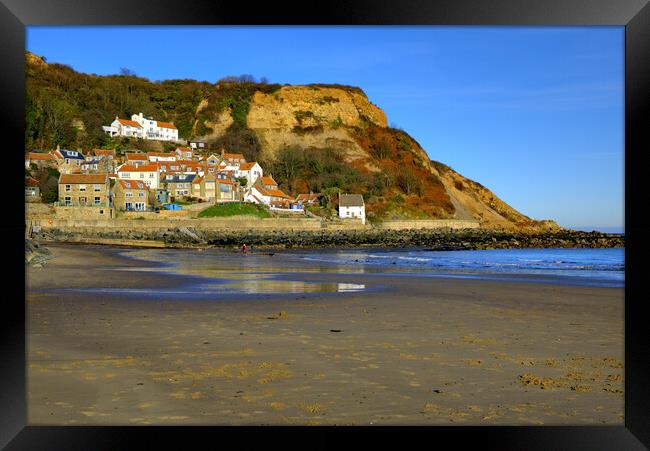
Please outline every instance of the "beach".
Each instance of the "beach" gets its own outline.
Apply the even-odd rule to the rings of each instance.
[[[205,284],[210,275],[195,272],[171,273],[158,263],[125,256],[128,250],[115,247],[47,243],[54,256],[43,268],[26,267],[27,397],[28,425],[408,425],[624,425],[624,288],[510,280],[465,279],[385,272],[325,271],[318,264],[296,263],[281,253],[263,252],[247,256],[225,250],[209,260],[247,287],[246,272],[234,271],[236,258],[277,277],[259,276],[264,293],[193,291],[186,287]]]

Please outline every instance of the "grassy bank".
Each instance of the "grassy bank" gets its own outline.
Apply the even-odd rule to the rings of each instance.
[[[226,203],[224,204],[218,204],[201,211],[198,216],[199,218],[222,217],[244,215],[255,216],[261,218],[268,218],[272,216],[269,210],[264,207],[252,204],[230,203]]]

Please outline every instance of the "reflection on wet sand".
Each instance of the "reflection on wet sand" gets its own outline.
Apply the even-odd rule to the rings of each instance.
[[[230,253],[219,250],[210,250],[200,253],[172,250],[147,249],[122,252],[124,256],[141,260],[155,261],[161,265],[157,267],[140,266],[134,267],[114,267],[116,271],[173,273],[197,277],[205,279],[173,289],[161,289],[137,290],[118,288],[90,288],[82,291],[99,291],[125,295],[134,294],[146,294],[150,296],[165,295],[181,295],[185,296],[219,294],[318,293],[356,292],[366,289],[366,285],[344,282],[327,281],[291,280],[291,273],[363,273],[365,268],[354,268],[331,266],[302,265],[280,261],[267,254],[245,255]]]

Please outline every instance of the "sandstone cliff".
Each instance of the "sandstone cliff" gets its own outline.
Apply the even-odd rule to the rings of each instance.
[[[430,160],[426,151],[405,131],[391,128],[382,109],[372,103],[360,87],[320,84],[297,86],[262,83],[240,77],[232,77],[214,83],[191,80],[168,80],[156,82],[131,74],[108,76],[81,74],[67,66],[47,63],[44,58],[26,52],[27,105],[26,149],[64,147],[83,149],[105,147],[118,150],[138,148],[154,150],[150,141],[112,140],[100,129],[117,115],[124,117],[141,111],[158,119],[175,122],[183,139],[201,137],[207,140],[215,151],[223,147],[232,152],[241,152],[250,160],[259,160],[267,173],[271,172],[284,190],[292,194],[311,191],[320,192],[338,187],[344,191],[363,193],[370,220],[439,218],[476,219],[484,227],[526,231],[558,229],[553,221],[536,221],[515,210],[482,185],[466,178],[442,163]],[[171,148],[173,144],[156,142],[156,150]]]

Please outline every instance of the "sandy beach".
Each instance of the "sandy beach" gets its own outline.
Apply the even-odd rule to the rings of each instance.
[[[363,291],[186,297],[182,287],[195,283],[197,276],[145,270],[156,265],[122,256],[119,248],[81,245],[47,244],[55,256],[44,268],[26,268],[28,425],[133,425],[156,424],[238,425],[439,425],[622,425],[624,420],[624,288],[601,287],[357,273],[293,271],[281,254],[249,257],[264,260],[289,279],[366,287]],[[223,253],[224,264],[240,255]],[[158,296],[136,294],[162,289]],[[110,289],[132,289],[130,296]]]

